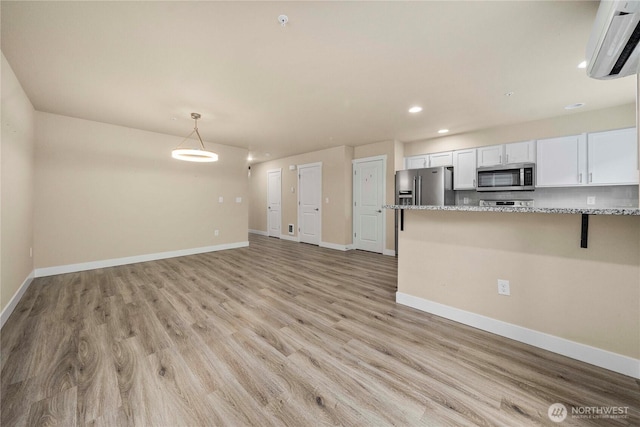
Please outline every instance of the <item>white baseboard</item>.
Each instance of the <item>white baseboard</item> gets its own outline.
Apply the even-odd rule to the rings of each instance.
[[[35,276],[35,269],[27,277],[20,286],[9,302],[4,308],[0,314],[0,328],[2,328],[14,310],[26,291],[33,280]]]
[[[395,250],[385,249],[383,251],[383,255],[391,256],[395,256]]]
[[[327,248],[341,251],[345,251],[350,250],[348,246],[349,245],[343,245],[326,242],[321,242],[320,241],[319,246],[323,248]]]
[[[96,269],[130,264],[158,260],[210,252],[245,247],[249,246],[249,241],[217,245],[197,248],[196,248],[142,255],[112,259],[74,264],[35,269],[35,277],[41,277]]]
[[[280,239],[289,241],[298,242],[300,241],[298,237],[296,236],[292,236],[284,234],[281,234]]]
[[[249,228],[248,232],[254,234],[265,236],[268,236],[268,233],[266,231],[250,229]]]
[[[543,349],[635,378],[640,378],[640,360],[562,338],[519,326],[442,304],[403,293],[396,292],[396,302],[401,304],[451,320]]]

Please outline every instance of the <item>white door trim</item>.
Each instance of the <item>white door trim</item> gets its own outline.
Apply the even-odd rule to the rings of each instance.
[[[297,204],[298,208],[297,212],[298,230],[297,236],[299,242],[300,240],[302,213],[300,202],[300,194],[301,184],[300,169],[308,167],[319,167],[320,173],[320,189],[319,194],[320,198],[319,203],[319,208],[318,239],[318,245],[322,240],[322,211],[323,213],[322,204],[323,197],[322,188],[322,162],[316,162],[312,163],[304,164],[297,166],[298,175],[297,188],[298,186],[297,197]]]
[[[267,227],[267,236],[271,236],[270,231],[270,226],[269,203],[270,199],[269,194],[269,177],[271,173],[276,172],[280,173],[280,189],[279,187],[280,195],[280,221],[279,228],[280,232],[276,237],[281,238],[282,228],[282,168],[276,168],[274,169],[267,170],[267,198],[266,202],[267,206],[266,205]]]
[[[382,160],[383,170],[382,179],[381,181],[383,189],[382,188],[383,197],[386,197],[387,154],[356,159],[352,159],[352,178],[354,176],[357,164],[362,163],[379,160]],[[351,235],[352,239],[351,247],[357,249],[355,246],[354,233],[357,228],[356,225],[357,217],[355,214],[355,206],[354,208],[356,189],[356,180],[352,179],[352,233]],[[385,254],[386,240],[386,209],[382,209],[382,249],[381,253]]]

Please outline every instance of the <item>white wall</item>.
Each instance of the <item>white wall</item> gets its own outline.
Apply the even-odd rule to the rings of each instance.
[[[33,261],[29,252],[33,244],[33,202],[35,111],[3,54],[1,65],[1,113],[2,121],[0,170],[1,168],[0,251],[0,305],[3,311],[2,324],[19,298],[17,292],[26,290],[33,267]]]
[[[248,202],[246,163],[247,150],[207,143],[208,147],[219,154],[219,161],[214,163],[194,163],[171,159],[170,152],[183,138],[46,113],[37,112],[34,244],[36,273],[45,268],[199,248],[247,242]],[[235,203],[235,197],[241,197],[242,203]],[[214,235],[214,229],[219,229],[219,236]],[[223,203],[217,201],[222,195]]]

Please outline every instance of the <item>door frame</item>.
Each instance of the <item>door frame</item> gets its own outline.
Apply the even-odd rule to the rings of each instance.
[[[356,168],[359,163],[366,163],[366,162],[382,160],[382,170],[383,170],[381,183],[382,187],[383,200],[385,199],[387,186],[386,180],[387,168],[387,155],[377,155],[379,156],[374,156],[356,159],[352,159],[352,231],[351,235],[352,241],[351,246],[353,249],[357,249],[355,243],[354,234],[357,229],[357,219],[355,202],[356,198],[356,183],[355,174]],[[386,254],[386,209],[381,208],[382,210],[382,247],[381,254]]]
[[[267,231],[266,235],[269,237],[276,237],[280,239],[282,234],[282,168],[277,168],[273,169],[267,170],[267,190],[266,209],[267,224],[266,222],[267,227]],[[270,236],[270,226],[269,203],[269,175],[274,172],[278,172],[280,175],[280,189],[279,187],[280,195],[280,223],[279,227],[280,233],[276,236]]]
[[[301,242],[301,220],[302,214],[300,200],[301,178],[300,169],[308,167],[319,167],[320,177],[319,200],[319,207],[318,240],[318,246],[320,246],[322,242],[322,216],[323,208],[322,177],[322,162],[313,162],[315,163],[310,163],[299,165],[297,167],[298,176],[297,181],[297,217],[298,225],[297,240]]]

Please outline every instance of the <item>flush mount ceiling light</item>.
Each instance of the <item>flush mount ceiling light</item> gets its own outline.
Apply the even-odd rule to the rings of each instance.
[[[418,106],[414,106],[407,110],[411,113],[418,113],[422,111],[422,107]]]
[[[576,103],[574,104],[568,105],[563,108],[566,110],[570,110],[580,108],[584,106],[586,104],[584,103]]]
[[[587,65],[587,61],[585,60],[578,64],[577,68],[581,69],[585,69]]]
[[[191,113],[191,117],[195,122],[194,129],[172,152],[172,157],[179,160],[195,162],[214,162],[218,160],[218,154],[205,150],[204,144],[197,128],[197,121],[202,116],[198,113]],[[181,148],[184,143],[191,138],[194,133],[196,134],[201,148]]]
[[[449,130],[447,129],[442,129],[438,130],[439,135],[440,134],[444,134],[449,132]]]

